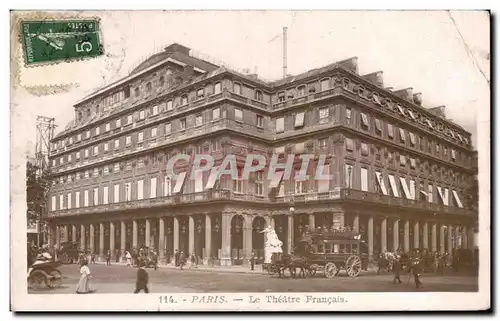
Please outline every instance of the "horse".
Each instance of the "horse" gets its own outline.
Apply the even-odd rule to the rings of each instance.
[[[306,270],[309,266],[306,258],[300,256],[296,256],[292,254],[278,253],[273,253],[271,259],[275,272],[277,272],[280,279],[285,275],[285,270],[288,269],[292,278],[295,278],[297,274],[295,269],[299,268],[300,269],[299,273],[299,277],[306,278]]]
[[[393,264],[396,259],[396,255],[394,253],[390,252],[385,252],[381,254],[380,255],[377,261],[377,274],[379,274],[381,270],[385,270],[388,272],[392,271]]]

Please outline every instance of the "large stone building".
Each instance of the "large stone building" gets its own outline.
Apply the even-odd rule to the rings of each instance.
[[[296,240],[309,227],[348,226],[359,231],[367,243],[370,255],[388,250],[422,248],[444,252],[459,247],[472,247],[473,233],[478,217],[477,208],[468,197],[476,172],[471,134],[446,118],[441,107],[428,109],[421,106],[422,97],[408,89],[396,91],[384,87],[382,72],[359,76],[356,57],[274,82],[264,82],[255,75],[244,75],[190,56],[190,49],[174,43],[140,65],[127,77],[93,93],[75,104],[75,119],[53,141],[50,158],[54,179],[49,198],[50,208],[48,215],[52,243],[70,240],[79,242],[86,249],[102,255],[109,249],[126,250],[143,245],[158,249],[162,260],[170,261],[175,249],[195,254],[206,264],[245,264],[253,248],[261,255],[264,239],[261,230],[273,224],[288,253]],[[277,177],[267,180],[267,169],[246,179],[233,180],[227,175],[215,182],[207,171],[193,180],[182,177],[174,181],[166,173],[166,162],[177,153],[210,153],[219,165],[226,154],[236,154],[238,165],[242,167],[248,153],[260,153],[269,158],[273,154],[326,154],[331,180],[315,181],[313,175],[306,181]],[[176,162],[176,173],[182,173],[190,168],[186,162]],[[300,164],[294,161],[294,172],[299,170]]]

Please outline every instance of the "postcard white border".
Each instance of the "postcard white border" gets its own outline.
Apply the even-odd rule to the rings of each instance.
[[[348,303],[323,306],[296,304],[265,304],[258,306],[241,303],[222,306],[209,305],[205,306],[180,303],[178,305],[158,304],[158,294],[141,295],[125,294],[98,294],[83,296],[74,294],[56,295],[28,295],[26,289],[26,269],[25,265],[26,253],[26,236],[25,232],[26,218],[24,214],[26,209],[24,195],[11,192],[25,190],[24,180],[14,178],[25,178],[25,164],[24,155],[12,148],[10,157],[11,207],[6,213],[10,213],[11,249],[11,259],[10,263],[11,273],[11,308],[17,311],[37,310],[42,311],[128,311],[187,310],[191,311],[240,310],[286,310],[290,311],[307,310],[311,311],[320,310],[342,311],[351,310],[361,311],[366,310],[453,310],[484,309],[490,306],[490,191],[490,106],[483,106],[478,112],[478,136],[484,139],[478,139],[480,196],[479,242],[480,254],[479,293],[432,293],[427,292],[393,293],[328,293],[327,296],[341,296],[347,298]],[[25,143],[21,128],[16,127],[14,122],[11,127],[11,147],[21,146]],[[216,295],[225,295],[228,299],[236,297],[264,297],[265,293],[244,294],[236,293],[220,293]],[[320,293],[302,293],[293,295],[303,296],[310,295],[320,296]],[[101,7],[91,1],[84,4],[92,8]],[[13,91],[10,104],[15,101],[15,95],[22,93]],[[418,2],[419,4],[430,5],[436,8],[434,2]],[[190,296],[190,294],[171,294],[177,297]],[[474,6],[482,5],[481,2],[475,1]],[[8,117],[3,117],[1,122],[7,122]],[[199,8],[203,5],[197,4],[193,8]],[[3,146],[10,146],[5,140]],[[471,4],[464,1],[465,7]],[[11,115],[17,111],[11,109]],[[14,227],[23,226],[22,230]],[[62,3],[57,7],[64,8]],[[451,3],[457,6],[457,1]],[[288,296],[293,293],[283,293]]]

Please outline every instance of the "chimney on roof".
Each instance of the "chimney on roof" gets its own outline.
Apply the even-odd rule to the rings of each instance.
[[[177,43],[174,43],[170,45],[166,47],[165,46],[165,51],[171,53],[181,53],[185,55],[189,55],[191,49]]]
[[[406,88],[400,90],[394,91],[395,94],[400,97],[408,101],[413,103],[413,88]]]
[[[380,87],[383,87],[383,73],[382,71],[379,71],[368,74],[362,76],[362,77],[373,84]]]
[[[416,93],[413,95],[413,99],[414,103],[420,106],[422,105],[422,93]]]
[[[356,57],[352,57],[338,62],[337,63],[339,66],[344,68],[356,74],[358,74],[359,70],[358,69],[358,58]]]
[[[429,108],[428,111],[435,115],[444,119],[446,118],[445,113],[446,106],[442,105],[437,107]]]

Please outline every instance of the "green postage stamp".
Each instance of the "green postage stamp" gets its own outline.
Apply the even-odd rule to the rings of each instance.
[[[103,48],[101,42],[99,23],[97,18],[92,20],[54,20],[32,21],[21,21],[21,27],[22,43],[26,66],[32,65],[43,64],[64,61],[80,60],[91,57],[96,57],[103,54]]]

